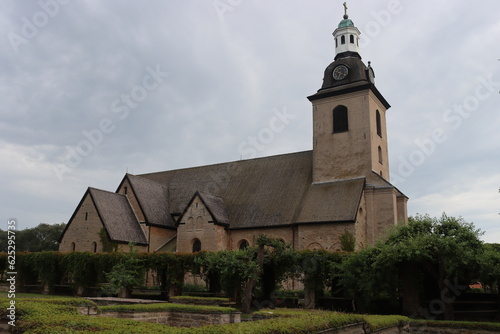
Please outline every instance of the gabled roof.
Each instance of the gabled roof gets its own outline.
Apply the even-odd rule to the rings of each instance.
[[[175,223],[169,211],[168,199],[169,197],[169,190],[167,186],[161,183],[142,177],[130,174],[126,174],[125,178],[128,179],[133,191],[146,219],[146,223],[149,225],[171,228],[175,228]]]
[[[299,223],[354,221],[363,189],[364,178],[323,184],[312,184],[312,151],[301,152],[241,161],[140,175],[142,177],[162,183],[168,187],[170,194],[168,206],[172,214],[182,214],[197,192],[198,192],[216,220],[228,221],[231,229],[283,226]]]
[[[189,208],[192,204],[196,197],[199,197],[206,208],[214,220],[214,223],[219,224],[225,225],[229,225],[229,221],[223,200],[219,197],[197,191],[196,192],[191,199],[178,219],[180,222],[184,216]]]
[[[355,221],[365,182],[363,177],[354,179],[314,184],[310,187],[305,197],[300,214],[296,223],[305,223],[337,221],[342,222]]]
[[[229,224],[229,218],[228,220],[226,209],[222,198],[205,193],[198,192],[198,194],[207,209],[214,219],[216,223],[223,224]]]
[[[90,196],[96,210],[112,242],[127,243],[133,242],[138,245],[147,245],[147,240],[125,195],[123,195],[89,187],[82,198],[60,237],[59,242],[61,242],[66,232],[87,196]]]
[[[93,188],[89,188],[88,191],[91,197],[111,240],[115,242],[126,243],[132,242],[138,245],[147,245],[147,240],[141,227],[125,195],[110,192]]]

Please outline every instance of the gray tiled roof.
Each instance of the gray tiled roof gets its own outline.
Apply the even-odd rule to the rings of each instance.
[[[147,224],[158,226],[175,228],[175,222],[170,214],[168,204],[169,190],[167,186],[149,179],[129,174],[126,175],[129,181],[133,191],[145,216]]]
[[[285,225],[299,223],[354,221],[364,184],[364,178],[314,185],[312,183],[312,151],[302,152],[241,161],[140,175],[145,178],[162,183],[168,187],[170,196],[168,206],[172,214],[181,214],[194,195],[198,191],[204,201],[209,202],[214,211],[215,219],[227,220],[232,228],[248,228]]]
[[[110,192],[93,188],[89,188],[88,191],[93,201],[111,240],[117,242],[122,242],[127,243],[132,242],[139,245],[147,245],[147,240],[142,229],[133,212],[125,195]]]

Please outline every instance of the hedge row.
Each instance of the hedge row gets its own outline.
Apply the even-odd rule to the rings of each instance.
[[[79,298],[66,301],[45,299],[20,299],[16,302],[18,319],[16,329],[27,334],[61,334],[72,333],[139,334],[157,333],[170,334],[217,334],[228,333],[270,334],[275,333],[292,334],[312,333],[331,328],[340,328],[352,324],[365,322],[371,327],[374,320],[368,316],[322,311],[308,311],[298,310],[260,311],[264,313],[273,314],[273,318],[264,320],[225,325],[216,325],[197,328],[177,328],[164,325],[121,319],[93,317],[81,315],[70,304],[80,305]],[[408,318],[397,316],[377,316],[379,323],[383,322],[384,326],[393,326],[410,320]],[[4,316],[5,311],[9,301],[3,297],[0,301],[0,315]]]
[[[37,253],[16,253],[16,268],[21,282],[26,285],[32,285],[38,282],[51,285],[71,282],[75,287],[94,287],[99,283],[106,283],[106,275],[123,257],[124,253],[101,253],[79,252],[62,253],[56,252],[41,252]],[[332,265],[340,263],[345,257],[347,253],[336,253],[321,251],[299,251],[289,250],[276,256],[266,257],[266,261],[271,261],[267,266],[273,270],[273,277],[279,279],[291,273],[295,274],[306,273],[308,277],[318,280],[328,276]],[[226,252],[211,253],[207,252],[201,252],[194,254],[164,253],[144,253],[135,255],[140,261],[143,271],[152,271],[156,273],[160,288],[164,290],[171,284],[181,283],[185,274],[190,271],[197,272],[204,269],[204,258],[215,255],[222,255]],[[7,253],[0,253],[0,272],[5,271],[7,264]],[[227,265],[223,271],[229,271]]]
[[[105,274],[110,272],[113,267],[119,262],[124,253],[101,253],[79,252],[62,253],[56,252],[40,252],[38,253],[16,253],[16,269],[23,284],[28,285],[39,282],[51,285],[71,282],[76,287],[92,287],[100,283],[106,282]],[[140,258],[144,271],[151,270],[155,272],[163,287],[173,283],[179,283],[185,272],[189,271],[193,264],[193,254],[155,253],[148,253],[135,255]],[[5,271],[7,264],[7,253],[0,253],[0,271]]]

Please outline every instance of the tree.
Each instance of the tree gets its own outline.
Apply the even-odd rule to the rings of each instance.
[[[414,315],[420,305],[421,296],[419,292],[424,286],[425,275],[431,278],[436,292],[433,296],[438,302],[436,307],[441,308],[436,310],[444,314],[445,319],[453,319],[453,302],[458,295],[465,288],[463,284],[468,284],[478,276],[480,265],[479,261],[485,249],[483,243],[479,238],[482,234],[472,223],[468,223],[461,218],[449,217],[444,213],[440,218],[432,218],[428,215],[418,215],[414,217],[410,217],[407,225],[395,227],[385,242],[379,243],[373,248],[365,250],[354,255],[342,264],[341,282],[345,285],[348,291],[357,291],[365,296],[365,302],[384,295],[394,300],[402,294],[403,300],[403,312]],[[430,286],[425,286],[428,293]]]
[[[248,247],[243,250],[211,252],[203,252],[195,258],[195,262],[201,267],[201,274],[206,276],[212,273],[217,273],[221,280],[221,284],[228,295],[236,300],[237,304],[242,306],[242,311],[248,314],[251,301],[251,294],[256,280],[259,276],[259,262],[256,256],[257,247]],[[246,296],[249,292],[250,299]]]
[[[16,250],[19,251],[31,252],[52,251],[57,251],[59,246],[58,241],[66,225],[65,223],[55,224],[50,224],[42,223],[35,227],[22,230],[16,231]],[[0,230],[0,250],[4,252],[7,251],[7,232]]]
[[[500,244],[486,244],[484,253],[480,259],[481,270],[479,280],[493,292],[499,293],[500,277]]]
[[[112,268],[111,272],[107,273],[106,277],[110,284],[107,288],[105,292],[116,294],[120,297],[127,298],[131,296],[132,288],[137,285],[143,284],[145,271],[144,272],[143,260],[137,256],[139,250],[134,249],[134,245],[131,242],[129,245],[130,249],[130,253],[119,253],[120,258],[117,264]]]
[[[263,298],[270,298],[271,293],[275,287],[277,282],[281,281],[294,266],[293,259],[294,253],[290,245],[286,245],[282,240],[261,235],[256,239],[256,246],[248,247],[243,250],[212,252],[203,253],[196,257],[195,261],[201,268],[200,273],[207,277],[214,274],[221,278],[221,284],[229,295],[234,298],[241,307],[243,313],[249,313],[250,308],[253,298],[254,290],[259,279],[261,283],[265,280],[266,282],[263,293]],[[265,264],[268,269],[273,265],[275,270],[269,271],[270,277],[263,278],[263,274],[265,274]]]

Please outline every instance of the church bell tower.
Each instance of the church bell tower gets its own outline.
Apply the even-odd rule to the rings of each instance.
[[[359,41],[361,33],[347,14],[347,6],[344,2],[344,16],[333,33],[335,48],[335,60],[325,69],[322,87],[313,95],[308,97],[313,107],[313,183],[319,183],[368,176],[374,172],[389,182],[389,169],[386,124],[386,110],[391,107],[374,85],[374,72],[368,61],[368,67],[362,62],[359,50]]]

